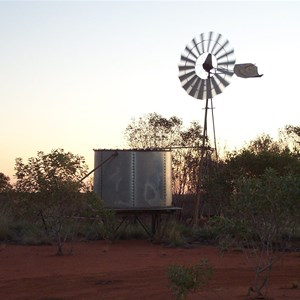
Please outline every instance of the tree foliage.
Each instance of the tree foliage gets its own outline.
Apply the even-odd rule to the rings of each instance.
[[[32,157],[28,159],[28,164],[24,163],[22,158],[17,158],[15,166],[17,180],[16,185],[17,192],[42,192],[58,190],[67,183],[71,182],[76,185],[76,190],[80,190],[85,185],[80,180],[83,176],[87,174],[88,167],[86,165],[84,157],[70,153],[72,152],[66,152],[62,149],[51,150],[52,153],[46,154],[42,151],[38,151],[37,157]]]
[[[12,185],[10,183],[10,178],[4,174],[0,172],[0,193],[4,193],[9,191],[12,190]]]
[[[263,174],[267,168],[271,168],[275,170],[281,175],[291,173],[296,174],[300,174],[300,156],[296,153],[290,151],[285,145],[275,141],[268,135],[263,135],[255,140],[250,142],[249,145],[238,151],[236,151],[228,155],[226,162],[233,177],[246,176],[259,176]]]
[[[218,161],[218,167],[216,172],[211,172],[207,182],[206,188],[209,196],[209,202],[213,205],[216,212],[218,213],[223,212],[224,208],[228,205],[231,196],[237,188],[237,183],[240,177],[249,178],[260,178],[266,171],[268,169],[272,168],[278,175],[283,176],[291,174],[295,176],[300,176],[300,157],[298,153],[290,150],[285,143],[276,141],[268,135],[263,135],[249,142],[246,146],[239,150],[228,153],[226,158],[222,161]]]
[[[299,153],[300,151],[300,126],[287,125],[280,131],[281,137],[281,139],[282,143],[286,144],[289,148],[291,151]]]
[[[167,119],[156,113],[151,113],[138,119],[132,119],[132,123],[128,125],[125,131],[125,137],[129,146],[130,147],[136,149],[148,149],[167,148],[176,145],[180,145],[180,134],[182,127],[182,120],[174,116]]]
[[[273,139],[270,135],[266,134],[261,134],[263,135],[259,136],[254,140],[250,141],[246,147],[248,151],[253,152],[251,153],[257,154],[267,152],[273,152],[277,153],[281,151],[284,147],[283,145]]]

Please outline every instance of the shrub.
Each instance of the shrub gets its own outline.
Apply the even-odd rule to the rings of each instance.
[[[168,244],[169,246],[180,247],[185,246],[187,243],[187,235],[188,231],[182,226],[179,223],[175,222],[170,222],[165,224],[165,226],[161,226],[154,236],[154,240],[158,242],[162,242]]]
[[[188,267],[181,265],[170,265],[167,270],[167,275],[170,283],[170,287],[175,295],[177,300],[184,300],[189,292],[195,292],[199,290],[204,287],[204,286],[209,280],[212,276],[212,268],[207,260],[201,260],[198,264]]]

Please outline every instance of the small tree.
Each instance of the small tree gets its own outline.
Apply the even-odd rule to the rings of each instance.
[[[87,172],[87,166],[83,157],[66,152],[62,149],[58,149],[46,154],[40,150],[36,158],[29,158],[26,165],[21,158],[17,158],[15,167],[17,180],[16,185],[16,190],[22,193],[25,200],[23,201],[25,213],[30,216],[31,220],[42,224],[49,237],[54,240],[57,246],[57,254],[62,256],[64,243],[67,239],[72,240],[76,231],[81,215],[88,206],[81,192],[85,189],[84,183],[80,180]]]
[[[84,183],[80,182],[80,179],[84,177],[87,173],[88,168],[86,164],[83,156],[75,155],[70,152],[66,152],[62,149],[56,149],[47,154],[42,151],[37,151],[37,157],[30,157],[26,165],[21,158],[17,158],[15,166],[17,182],[16,183],[16,189],[20,192],[30,192],[30,193],[51,191],[59,189],[64,183],[70,182],[78,182],[77,188],[80,190],[84,189]]]

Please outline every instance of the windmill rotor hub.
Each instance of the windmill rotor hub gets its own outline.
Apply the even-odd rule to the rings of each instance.
[[[208,52],[205,52],[199,56],[196,62],[195,69],[196,75],[202,79],[206,79],[213,76],[217,67],[217,61],[216,57]],[[208,58],[210,55],[210,60],[208,60]]]

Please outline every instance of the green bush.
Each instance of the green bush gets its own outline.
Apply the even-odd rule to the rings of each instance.
[[[5,215],[1,214],[0,215],[0,241],[2,241],[11,240],[13,233],[10,227],[11,223],[11,221],[9,217]]]
[[[22,244],[37,245],[45,244],[49,244],[51,243],[51,239],[49,238],[45,232],[43,227],[39,224],[25,220],[18,220],[11,226],[12,234],[12,239],[14,242],[18,242]]]
[[[149,238],[149,236],[145,230],[146,229],[142,228],[139,224],[129,224],[126,226],[121,226],[119,230],[113,235],[119,239],[145,239]]]
[[[181,265],[170,265],[167,270],[167,274],[169,281],[170,285],[169,285],[175,296],[177,300],[182,300],[186,298],[189,292],[195,292],[199,290],[204,287],[204,286],[209,280],[212,276],[213,271],[211,266],[207,260],[201,260],[198,264],[188,267]]]
[[[188,232],[182,225],[176,222],[168,222],[165,227],[161,228],[161,230],[156,233],[155,238],[157,241],[165,243],[171,246],[177,247],[181,247],[185,246],[188,242],[187,236],[188,236],[187,232]],[[191,234],[191,232],[188,233]]]
[[[194,229],[193,241],[202,244],[206,244],[215,245],[217,240],[218,233],[214,226],[211,226],[209,222],[208,223],[196,229]]]
[[[253,233],[249,230],[242,221],[223,216],[216,216],[209,219],[208,225],[211,231],[217,246],[219,247],[221,251],[226,251],[230,249],[230,248],[243,247],[246,245],[246,241],[248,241],[250,237],[254,239]]]
[[[13,235],[12,225],[14,224],[13,215],[13,209],[11,203],[8,198],[3,196],[0,199],[0,241],[2,241],[11,240]]]

